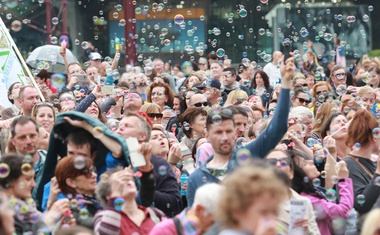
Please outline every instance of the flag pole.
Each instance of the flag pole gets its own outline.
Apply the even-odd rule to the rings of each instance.
[[[40,97],[43,102],[45,102],[45,99],[36,82],[34,78],[24,60],[19,50],[13,40],[1,17],[0,18],[0,26],[3,30],[8,40],[6,41],[10,42],[12,48],[16,54],[23,67],[31,81],[34,87],[38,90],[39,94]]]

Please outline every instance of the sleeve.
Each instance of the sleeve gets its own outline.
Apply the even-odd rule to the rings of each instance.
[[[272,119],[269,124],[259,136],[253,141],[245,146],[245,147],[251,151],[252,155],[256,157],[263,158],[273,149],[275,148],[282,138],[286,132],[288,127],[287,128],[287,123],[290,106],[290,89],[281,88],[280,95],[276,110]]]
[[[99,212],[95,215],[94,220],[94,230],[95,234],[104,235],[118,235],[120,234],[121,222],[121,214],[113,209],[114,202],[115,198],[111,198],[107,203],[106,209]]]
[[[194,179],[194,173],[189,177],[187,185],[187,191],[186,195],[188,207],[191,207],[194,201],[195,193],[197,187],[196,187]]]
[[[374,184],[376,178],[380,176],[380,175],[375,173],[369,181],[365,179],[369,177],[357,164],[351,161],[351,159],[345,159],[349,172],[349,176],[352,180],[353,184],[355,201],[354,199],[354,207],[361,215],[370,211],[377,200],[380,194],[380,187]],[[355,200],[359,195],[363,195],[364,204],[362,200]]]
[[[94,222],[94,218],[93,216],[89,214],[87,217],[87,218],[81,216],[81,211],[76,208],[71,210],[73,215],[76,220],[76,224],[80,226],[82,226],[87,228],[93,230]]]
[[[149,235],[177,235],[177,231],[176,230],[175,225],[172,219],[168,219],[155,225],[151,231],[150,231]]]
[[[155,194],[155,182],[154,173],[153,169],[149,172],[142,172],[142,175],[140,179],[141,187],[140,186],[139,196],[141,203],[142,206],[147,207],[148,207],[153,203]]]
[[[320,235],[320,233],[316,220],[316,218],[311,201],[307,198],[308,214],[308,230],[310,235]]]
[[[100,106],[101,111],[102,113],[106,113],[110,110],[112,106],[116,105],[116,104],[115,100],[111,97],[110,97],[103,102],[102,103]]]
[[[5,109],[1,112],[1,120],[5,120],[9,119],[13,117],[13,113],[12,109],[7,109],[9,108]]]
[[[160,176],[156,179],[157,181],[155,194],[154,199],[155,206],[164,212],[169,217],[173,217],[181,211],[182,207],[182,201],[179,188],[179,185],[169,164],[165,161],[167,166],[166,167],[168,173],[164,176]]]
[[[332,219],[337,217],[341,217],[345,218],[347,217],[347,213],[353,208],[354,204],[354,195],[353,188],[352,179],[348,178],[345,178],[345,181],[338,184],[339,188],[339,196],[340,200],[338,204],[324,200],[323,201],[323,206],[324,210],[328,216]]]
[[[83,113],[87,110],[87,109],[96,99],[95,95],[91,93],[77,105],[74,111],[84,112]]]

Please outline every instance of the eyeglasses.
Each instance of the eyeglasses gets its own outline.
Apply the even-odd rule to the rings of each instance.
[[[60,102],[65,101],[69,101],[67,100],[74,101],[75,99],[75,98],[71,96],[67,96],[65,97],[61,97],[59,100]]]
[[[265,159],[266,162],[273,166],[276,166],[278,161],[279,163],[280,161],[280,165],[283,167],[291,165],[290,164],[290,159],[286,157],[287,158],[274,159],[276,158]]]
[[[196,107],[201,107],[203,104],[203,107],[207,107],[208,106],[208,102],[198,102],[193,105]]]
[[[206,63],[199,63],[199,65],[206,65]]]
[[[160,92],[155,92],[151,93],[152,98],[153,97],[156,96],[160,97],[164,95],[164,93]]]
[[[301,103],[306,103],[308,105],[311,101],[310,100],[306,100],[302,98],[298,97],[296,97],[299,101]]]
[[[317,91],[316,94],[319,95],[322,93],[328,93],[328,91],[326,90],[322,90],[324,91]]]
[[[129,93],[124,96],[125,99],[136,98],[137,99],[141,97],[137,94],[135,93]]]
[[[159,119],[163,117],[163,114],[159,113],[148,113],[148,116],[152,119],[156,118]]]
[[[346,77],[346,73],[338,73],[340,74],[335,74],[334,76],[339,79],[342,78]]]
[[[84,175],[87,179],[88,177],[88,179],[92,177],[93,173],[97,174],[97,172],[96,168],[92,167],[94,168],[89,169],[85,169],[81,171],[81,175]]]

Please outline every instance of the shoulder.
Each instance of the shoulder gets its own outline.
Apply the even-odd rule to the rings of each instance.
[[[167,219],[159,223],[154,226],[150,233],[150,235],[164,235],[177,234],[174,222],[172,219]]]

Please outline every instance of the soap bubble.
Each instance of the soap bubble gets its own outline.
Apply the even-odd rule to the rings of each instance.
[[[220,49],[217,49],[216,53],[218,57],[221,57],[219,58],[224,57],[225,53],[225,50],[222,48],[218,48]]]
[[[346,85],[342,84],[336,87],[336,93],[340,96],[345,95],[347,93],[347,89]]]
[[[52,19],[52,23],[53,25],[57,25],[59,23],[59,19],[57,17],[53,17]]]
[[[184,21],[184,16],[180,14],[177,14],[174,18],[174,20],[175,24],[179,25],[183,23]]]
[[[337,198],[337,192],[333,189],[327,189],[325,195],[326,193],[326,198],[331,202],[335,202]]]
[[[10,174],[10,170],[9,166],[5,163],[0,163],[0,178],[5,178]]]
[[[87,49],[88,47],[88,42],[87,41],[83,41],[81,44],[81,46],[83,49]]]
[[[368,22],[370,18],[369,17],[366,13],[364,16],[363,14],[363,20],[364,22]]]
[[[222,122],[222,117],[218,114],[216,114],[212,116],[212,121],[214,125],[220,125]]]
[[[372,132],[373,137],[377,139],[378,138],[380,138],[380,128],[378,127],[377,127],[373,129]]]
[[[118,197],[120,198],[116,198],[114,201],[114,206],[115,210],[120,211],[121,211],[125,201],[123,200],[125,199]]]
[[[363,205],[364,204],[366,200],[364,195],[360,194],[361,195],[358,195],[356,199],[358,204],[361,205]]]
[[[77,170],[81,170],[85,168],[86,164],[86,160],[85,157],[81,156],[76,156],[73,162],[74,166]]]
[[[165,165],[161,165],[163,166],[160,166],[158,170],[159,170],[159,174],[162,176],[166,175],[167,173],[167,167]]]
[[[247,10],[245,9],[241,9],[239,12],[239,16],[243,18],[247,16]]]

